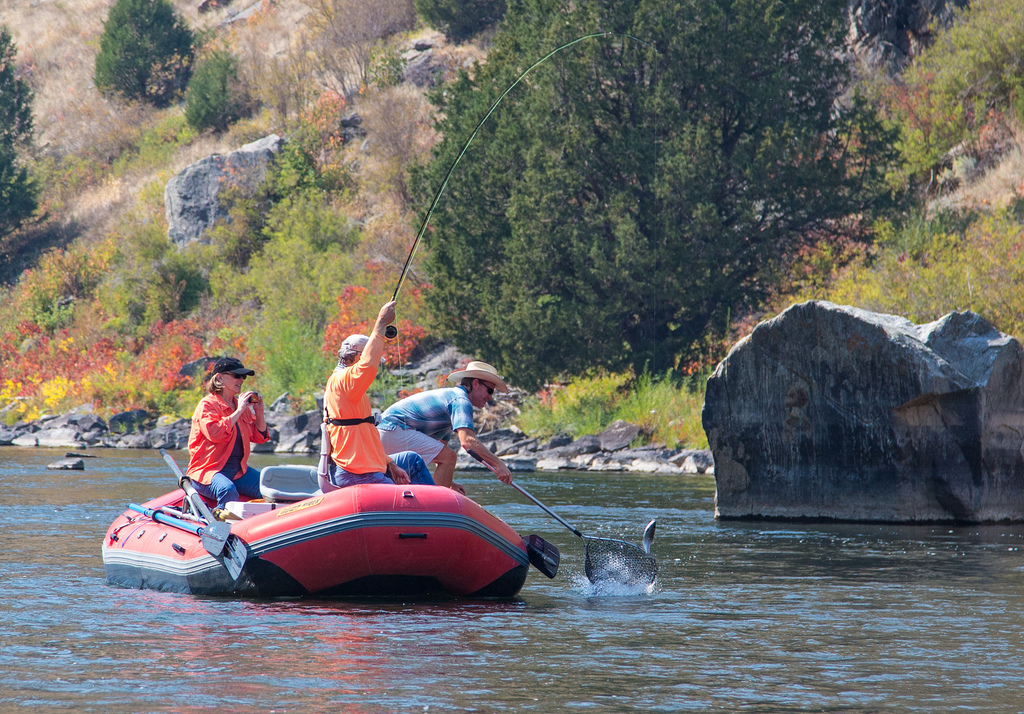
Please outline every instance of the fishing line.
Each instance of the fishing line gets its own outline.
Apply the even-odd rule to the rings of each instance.
[[[440,199],[454,171],[482,126],[503,100],[530,72],[556,54],[574,45],[589,39],[612,36],[634,40],[657,51],[652,44],[628,34],[606,31],[582,36],[560,46],[550,52],[532,65],[517,77],[492,104],[486,114],[478,123],[456,158],[449,167],[440,186],[434,196],[418,229],[394,291],[392,301],[396,301],[407,275],[413,259],[430,218]],[[385,337],[392,339],[398,335],[397,327],[390,325],[385,330]]]

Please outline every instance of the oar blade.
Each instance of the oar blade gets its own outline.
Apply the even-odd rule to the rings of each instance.
[[[207,552],[218,560],[222,562],[233,580],[237,580],[245,564],[248,554],[246,546],[243,541],[231,534],[229,523],[215,522],[212,526],[203,527],[200,532],[202,545]]]
[[[658,568],[655,558],[634,545],[621,540],[591,537],[587,536],[585,540],[586,546],[585,573],[592,583],[616,583],[631,587],[648,587],[656,581]]]
[[[237,581],[245,565],[248,553],[245,543],[240,539],[232,535],[227,538],[225,552],[223,562],[229,574],[233,581]]]
[[[227,541],[230,536],[230,528],[229,524],[222,522],[215,521],[203,528],[201,538],[203,547],[212,555],[217,558],[221,556],[225,548]]]
[[[554,578],[557,574],[560,561],[560,553],[556,546],[548,542],[539,536],[531,534],[526,538],[526,543],[529,560],[539,571],[549,578]]]

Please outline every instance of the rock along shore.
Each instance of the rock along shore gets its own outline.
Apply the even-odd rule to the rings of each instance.
[[[560,435],[542,443],[514,427],[501,428],[477,434],[482,442],[509,465],[511,470],[520,472],[569,470],[583,471],[632,472],[655,474],[714,474],[714,467],[710,450],[670,449],[657,445],[628,448],[639,432],[639,427],[625,422],[615,422],[602,434],[584,436],[574,440]],[[108,421],[90,412],[77,411],[58,416],[45,416],[35,421],[0,428],[0,446],[77,449],[187,449],[191,421],[184,419],[154,418],[142,410],[117,414]],[[319,412],[315,410],[296,415],[267,412],[270,441],[252,446],[252,453],[271,453],[315,457],[320,451]],[[458,465],[459,470],[480,470],[486,468],[460,450]],[[458,446],[455,438],[451,445]]]
[[[567,470],[647,473],[652,474],[715,474],[711,450],[670,449],[657,445],[629,448],[641,432],[638,426],[621,421],[613,423],[604,432],[575,439],[560,435],[543,442],[530,437],[514,426],[505,426],[518,411],[516,404],[522,395],[514,392],[477,414],[478,438],[517,472]],[[0,446],[40,447],[72,449],[154,449],[187,450],[191,420],[155,416],[139,409],[114,415],[108,421],[93,413],[91,405],[85,405],[62,415],[44,416],[34,421],[0,428]],[[279,398],[266,412],[270,441],[252,447],[252,453],[292,454],[317,458],[320,450],[320,410],[296,414],[272,409],[285,401]],[[448,347],[442,347],[420,360],[390,373],[408,381],[411,387],[426,389],[436,387],[441,379],[466,361],[467,357]],[[461,450],[457,468],[464,470],[480,470],[486,468]],[[450,445],[456,449],[459,443],[454,439]]]

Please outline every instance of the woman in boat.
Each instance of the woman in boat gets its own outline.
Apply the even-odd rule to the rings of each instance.
[[[241,392],[244,380],[255,373],[233,357],[224,357],[217,360],[207,386],[208,394],[200,400],[193,414],[188,446],[190,454],[187,474],[200,494],[217,501],[217,507],[222,508],[227,502],[239,500],[239,495],[259,498],[259,471],[247,465],[251,443],[264,443],[269,439],[262,398],[256,391]]]
[[[325,492],[352,485],[374,483],[434,483],[425,462],[414,452],[405,452],[387,456],[376,428],[367,391],[376,377],[383,353],[385,328],[395,320],[395,301],[382,305],[370,336],[356,334],[348,336],[341,344],[338,364],[327,381],[324,397],[324,417],[331,446],[328,478],[319,477],[320,488]]]

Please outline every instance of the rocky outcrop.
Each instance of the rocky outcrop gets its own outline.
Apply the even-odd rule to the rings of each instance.
[[[822,302],[799,303],[756,327],[752,334],[737,344],[708,381],[702,418],[715,460],[716,515],[723,518],[786,518],[902,522],[987,522],[1024,520],[1024,353],[1018,340],[1000,333],[974,312],[952,313],[933,323],[918,326],[905,319]]]
[[[562,434],[542,444],[513,427],[478,434],[483,444],[507,463],[512,471],[589,471],[630,472],[668,475],[697,474],[714,474],[714,464],[709,450],[687,449],[670,449],[656,444],[627,449],[628,444],[640,431],[638,426],[622,421],[616,421],[600,434],[582,436],[574,440]],[[487,468],[460,450],[457,465],[458,470],[481,470]],[[457,440],[453,439],[451,446],[457,448]]]
[[[848,7],[849,30],[847,43],[852,53],[869,67],[895,74],[932,42],[936,29],[948,26],[952,22],[955,11],[968,6],[968,0],[850,0]]]
[[[165,206],[169,239],[178,246],[202,239],[205,231],[213,227],[218,220],[226,219],[228,215],[222,200],[228,190],[251,192],[264,180],[267,167],[281,149],[283,142],[279,135],[274,134],[246,145],[225,155],[213,155],[187,167],[168,182],[165,188]]]
[[[447,69],[447,61],[439,56],[437,49],[444,46],[446,42],[443,34],[435,33],[429,36],[417,39],[401,56],[404,63],[403,80],[418,87],[425,88],[433,87],[442,80]]]

